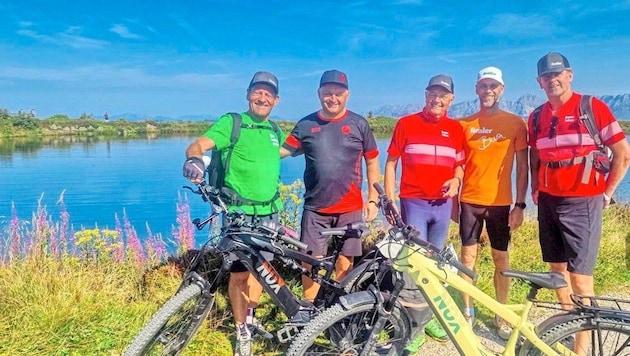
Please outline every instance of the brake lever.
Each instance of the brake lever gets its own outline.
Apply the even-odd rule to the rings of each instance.
[[[211,215],[202,221],[198,218],[195,218],[192,222],[198,230],[202,230],[209,222],[211,222],[215,215]]]
[[[182,188],[190,190],[192,193],[197,194],[201,194],[201,190],[200,189],[196,189],[196,190],[189,186],[182,186]]]

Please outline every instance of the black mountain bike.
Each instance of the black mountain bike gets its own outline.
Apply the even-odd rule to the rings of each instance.
[[[189,188],[213,206],[213,213],[203,221],[195,218],[194,222],[198,229],[202,229],[219,214],[225,213],[224,224],[218,237],[209,240],[192,261],[177,292],[152,317],[125,350],[124,355],[178,355],[187,345],[208,315],[214,303],[216,294],[229,272],[232,263],[238,259],[257,278],[274,303],[289,318],[289,322],[276,332],[277,339],[283,343],[290,341],[297,332],[330,305],[339,302],[349,308],[364,305],[376,306],[383,297],[376,291],[345,299],[346,292],[332,276],[338,252],[327,258],[315,258],[294,248],[305,250],[307,246],[298,240],[297,233],[285,227],[270,222],[249,222],[242,213],[228,211],[217,189],[202,182],[196,190]],[[308,303],[295,296],[273,265],[262,256],[261,251],[271,252],[284,265],[314,279],[321,287],[315,303]],[[360,236],[365,226],[351,224],[351,226],[322,230],[322,235],[347,236]],[[407,318],[391,319],[392,329],[400,330],[406,328]],[[220,268],[212,268],[210,262],[218,257],[222,260]],[[312,266],[310,273],[301,263],[306,263]]]

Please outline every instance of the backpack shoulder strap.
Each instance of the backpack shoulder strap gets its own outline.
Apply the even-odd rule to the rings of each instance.
[[[274,133],[275,132],[278,139],[279,140],[280,140],[282,132],[282,130],[281,129],[277,123],[271,120],[268,120],[273,129]]]
[[[590,95],[582,95],[580,102],[580,118],[585,125],[590,135],[594,141],[596,145],[600,150],[604,148],[604,146],[600,136],[599,131],[596,124],[594,114],[592,108],[592,101],[593,97]]]
[[[226,175],[229,168],[229,165],[234,147],[236,144],[239,138],[242,125],[242,118],[240,114],[236,113],[230,113],[233,120],[233,124],[231,133],[230,138],[230,144],[227,148],[227,154],[226,159],[224,163],[224,171]]]
[[[532,116],[532,122],[533,134],[534,136],[532,142],[535,144],[539,130],[539,121],[543,105],[545,104],[543,104],[534,109]]]
[[[231,114],[233,120],[233,124],[230,139],[230,147],[234,147],[240,135],[240,131],[242,126],[242,118],[240,114],[236,113],[230,113],[230,116]]]

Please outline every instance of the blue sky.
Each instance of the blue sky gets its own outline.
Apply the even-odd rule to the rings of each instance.
[[[207,114],[217,115],[245,109],[245,88],[256,70],[270,70],[279,77],[281,100],[273,115],[295,120],[319,108],[316,91],[322,71],[338,68],[348,74],[351,93],[348,107],[360,114],[387,104],[408,104],[422,102],[424,88],[431,75],[445,73],[454,77],[456,102],[474,99],[473,86],[478,70],[489,65],[499,66],[504,72],[507,99],[515,99],[524,93],[543,94],[535,81],[537,59],[548,52],[557,50],[567,56],[575,72],[574,89],[597,95],[630,93],[630,1],[427,1],[423,0],[375,1],[199,1],[194,0],[22,1],[0,2],[0,107],[12,111],[35,109],[39,118],[59,113],[75,117],[84,112],[99,117],[106,111],[113,115],[127,112],[171,116]]]

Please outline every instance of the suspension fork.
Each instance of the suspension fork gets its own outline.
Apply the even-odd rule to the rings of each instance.
[[[405,283],[403,279],[398,276],[399,272],[396,272],[397,277],[395,281],[394,287],[390,295],[390,299],[386,302],[385,302],[381,292],[377,290],[374,285],[371,285],[367,288],[376,296],[376,308],[379,316],[372,328],[370,335],[367,340],[360,355],[365,356],[372,354],[374,346],[378,339],[396,304],[399,295]],[[379,268],[378,278],[382,276],[386,267],[382,264]]]

